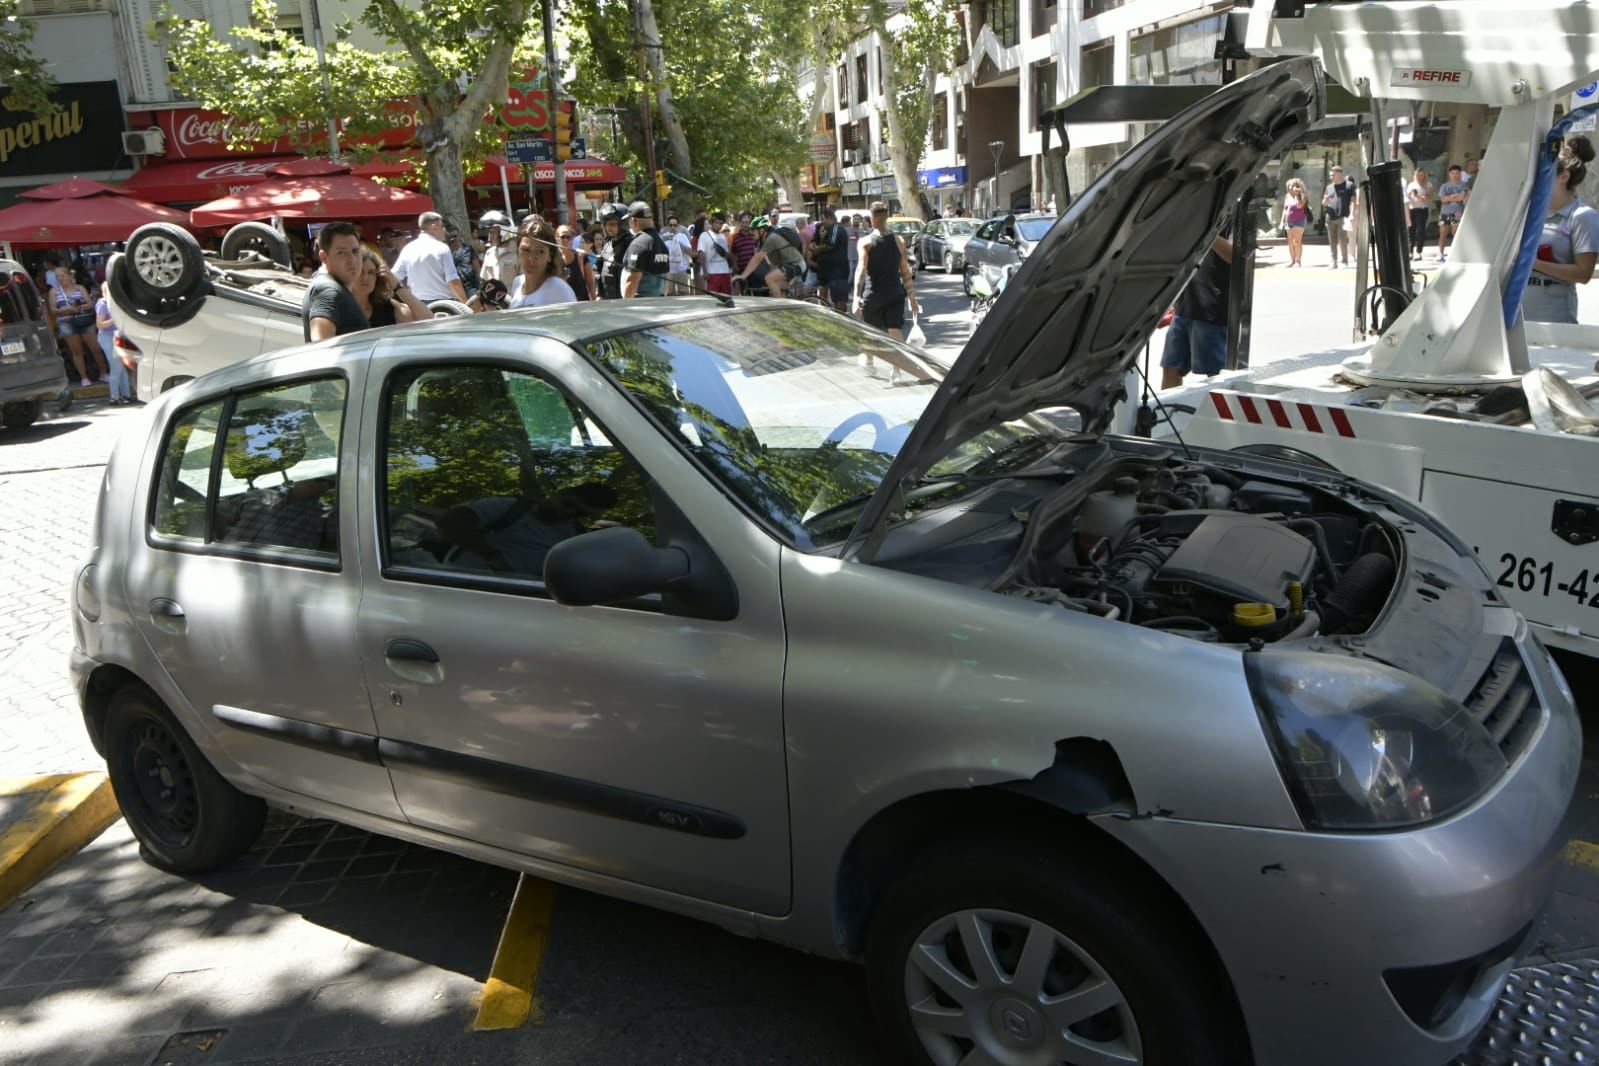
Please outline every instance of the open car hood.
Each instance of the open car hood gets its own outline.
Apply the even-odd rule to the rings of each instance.
[[[1164,313],[1190,278],[1234,207],[1266,163],[1325,113],[1326,85],[1319,61],[1305,57],[1284,60],[1217,90],[1144,138],[1085,190],[1031,251],[967,344],[904,443],[846,544],[845,554],[866,539],[865,557],[870,557],[888,515],[895,511],[905,489],[957,445],[989,428],[1043,407],[1068,406],[1080,410],[1084,426],[1100,430],[1128,371]]]

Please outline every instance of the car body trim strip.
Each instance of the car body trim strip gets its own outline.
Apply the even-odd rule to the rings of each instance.
[[[214,705],[211,710],[213,717],[229,726],[288,743],[373,764],[380,764],[377,738],[371,735],[225,705]]]
[[[488,789],[501,794],[651,826],[719,839],[741,839],[747,831],[742,820],[725,812],[644,793],[421,745],[380,738],[376,743],[380,762],[392,768],[398,765],[469,786]]]

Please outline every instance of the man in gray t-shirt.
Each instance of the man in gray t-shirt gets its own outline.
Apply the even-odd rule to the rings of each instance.
[[[1448,167],[1446,180],[1439,188],[1440,205],[1438,250],[1440,263],[1446,260],[1448,244],[1457,232],[1462,218],[1466,200],[1469,194],[1469,187],[1464,180],[1462,166],[1455,164]]]
[[[306,341],[316,341],[369,328],[369,322],[350,290],[361,271],[361,242],[353,224],[348,222],[334,222],[324,227],[317,237],[318,255],[324,267],[313,278],[306,292],[302,307],[303,334]]]

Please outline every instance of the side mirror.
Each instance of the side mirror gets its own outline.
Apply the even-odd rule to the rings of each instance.
[[[563,540],[550,549],[545,560],[544,578],[547,589],[557,602],[569,606],[586,606],[616,603],[659,592],[669,583],[689,574],[689,556],[679,548],[657,548],[635,529],[613,526]]]

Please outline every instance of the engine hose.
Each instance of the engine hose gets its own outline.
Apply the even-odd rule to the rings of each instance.
[[[1341,578],[1331,554],[1325,532],[1320,523],[1310,519],[1288,519],[1283,524],[1288,528],[1298,530],[1308,530],[1317,550],[1319,559],[1330,582],[1336,586]]]
[[[1394,561],[1387,556],[1377,553],[1368,553],[1357,558],[1349,567],[1340,583],[1320,603],[1325,621],[1324,632],[1339,633],[1347,623],[1372,611],[1380,605],[1392,583],[1395,571]]]
[[[1316,611],[1306,611],[1301,615],[1297,625],[1282,635],[1279,639],[1283,641],[1299,639],[1313,635],[1320,624],[1320,618]]]

